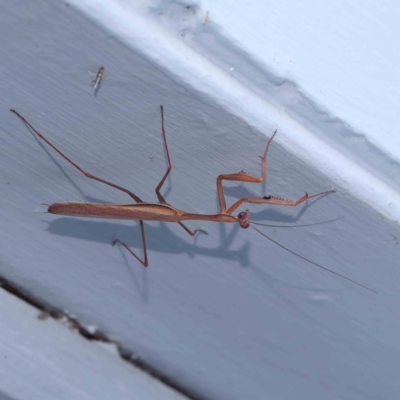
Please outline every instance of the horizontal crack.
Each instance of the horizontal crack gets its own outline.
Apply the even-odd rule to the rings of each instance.
[[[133,351],[129,350],[116,340],[112,339],[108,335],[97,330],[93,333],[83,326],[76,318],[72,318],[62,311],[46,304],[38,299],[27,291],[10,282],[10,281],[0,276],[0,287],[6,291],[41,311],[38,316],[39,321],[50,317],[57,320],[65,320],[69,328],[76,331],[87,340],[108,343],[115,345],[121,358],[125,361],[140,369],[163,383],[167,386],[171,388],[192,400],[204,400],[204,398],[193,392],[189,389],[184,387],[149,364],[135,355]]]

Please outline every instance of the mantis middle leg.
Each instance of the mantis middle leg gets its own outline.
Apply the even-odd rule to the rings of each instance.
[[[160,106],[161,112],[161,125],[163,138],[167,159],[168,165],[167,170],[155,190],[155,191],[160,203],[168,205],[164,198],[160,192],[161,189],[166,179],[172,170],[172,166],[169,153],[164,124],[164,119],[163,106]],[[186,227],[182,222],[177,223],[190,235],[194,237],[197,232],[207,233],[201,229],[197,229],[193,231]]]

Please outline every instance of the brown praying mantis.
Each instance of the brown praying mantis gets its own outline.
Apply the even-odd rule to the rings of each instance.
[[[254,225],[271,226],[275,225],[261,224],[250,220],[250,210],[240,212],[237,216],[231,215],[237,208],[244,203],[281,205],[286,206],[296,206],[312,198],[334,192],[334,189],[318,193],[310,196],[306,194],[296,201],[287,200],[273,196],[266,196],[258,198],[243,198],[237,201],[227,209],[222,183],[224,180],[241,182],[260,183],[266,179],[266,159],[269,147],[277,131],[271,137],[268,141],[263,155],[261,159],[261,177],[254,176],[242,171],[238,173],[218,175],[217,180],[217,191],[220,209],[219,214],[200,214],[190,213],[177,209],[166,202],[160,191],[172,168],[165,131],[163,106],[161,106],[161,128],[168,165],[167,170],[155,190],[159,203],[146,203],[135,194],[127,189],[97,177],[85,171],[72,161],[40,133],[23,117],[16,111],[12,109],[10,111],[17,115],[38,137],[44,141],[72,165],[88,178],[95,180],[128,194],[137,204],[116,204],[73,202],[58,202],[48,206],[48,212],[53,214],[84,217],[139,220],[144,256],[144,261],[137,255],[124,243],[117,238],[112,245],[119,243],[125,248],[144,266],[148,267],[148,260],[144,227],[144,221],[174,222],[179,224],[189,235],[193,236],[198,232],[205,232],[200,229],[192,231],[182,222],[190,220],[235,223],[239,223],[240,227],[244,229],[251,227],[270,241],[307,262],[324,270],[341,277],[375,293],[375,291],[349,278],[312,261],[292,251],[269,237],[257,229]]]

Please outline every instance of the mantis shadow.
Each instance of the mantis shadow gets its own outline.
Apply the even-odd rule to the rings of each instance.
[[[193,259],[196,255],[200,255],[239,262],[243,268],[250,266],[251,262],[249,257],[250,249],[250,244],[248,240],[240,249],[231,249],[232,243],[240,228],[239,224],[235,224],[229,230],[224,222],[219,224],[220,241],[218,246],[213,247],[198,245],[199,235],[195,236],[191,243],[183,239],[176,234],[174,229],[170,228],[171,224],[165,223],[152,224],[146,223],[145,228],[147,249],[168,254],[185,254]],[[117,238],[123,241],[136,252],[143,250],[140,230],[136,221],[136,228],[115,222],[96,221],[71,217],[60,217],[48,224],[47,231],[56,235],[73,237],[84,240],[110,244]],[[149,300],[149,294],[146,270],[141,268],[141,279],[134,274],[131,265],[130,257],[126,251],[119,247],[135,286],[146,304]],[[287,222],[278,211],[273,214],[269,213],[269,221]],[[298,217],[291,217],[290,221],[297,221]],[[306,207],[302,207],[299,211],[301,215]],[[110,232],[114,232],[114,236],[110,237]],[[264,215],[264,211],[257,214]]]
[[[198,235],[191,244],[179,237],[167,223],[159,223],[158,225],[152,224],[145,224],[145,228],[147,249],[167,254],[186,254],[192,259],[199,255],[236,261],[243,267],[250,265],[249,254],[250,243],[248,241],[240,248],[236,250],[231,248],[232,243],[240,228],[236,223],[228,232],[225,224],[220,224],[220,244],[215,247],[202,246],[197,243]],[[141,253],[142,249],[142,241],[139,226],[133,227],[113,222],[106,222],[86,220],[71,217],[67,218],[62,217],[48,223],[47,231],[54,234],[107,244],[111,245],[116,237],[111,236],[109,232],[114,232],[116,236],[136,252]],[[132,277],[134,283],[144,302],[148,303],[148,285],[146,273],[146,269],[140,266],[142,277],[137,279],[132,270],[132,262],[137,263],[120,245],[119,248]]]

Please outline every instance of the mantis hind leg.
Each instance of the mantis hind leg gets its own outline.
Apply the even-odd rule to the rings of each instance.
[[[112,244],[113,246],[118,242],[130,252],[132,256],[136,258],[144,267],[148,267],[148,260],[146,242],[144,228],[144,224],[142,220],[140,220],[140,226],[142,238],[142,242],[144,255],[144,260],[142,260],[123,242],[118,239],[114,240]]]
[[[117,185],[105,180],[99,178],[87,172],[82,169],[65,155],[55,146],[41,134],[23,117],[16,111],[12,109],[9,110],[17,115],[21,119],[38,137],[44,141],[51,147],[67,161],[84,175],[90,179],[95,180],[124,192],[130,196],[134,201],[138,203],[144,202],[137,196],[132,192],[127,189]]]
[[[157,186],[155,190],[157,196],[160,203],[168,205],[164,198],[160,192],[161,189],[172,169],[172,166],[170,158],[168,146],[166,136],[164,124],[164,119],[163,106],[160,106],[161,112],[161,123],[162,133],[167,159],[168,165],[167,170]],[[192,231],[188,228],[181,222],[177,222],[189,235],[194,236],[197,232],[201,232],[207,234],[204,230],[198,229]]]
[[[97,177],[87,172],[82,169],[65,155],[55,146],[41,134],[23,117],[15,110],[11,109],[10,111],[17,115],[38,137],[44,141],[58,153],[67,161],[87,177],[94,180],[98,181],[107,185],[115,188],[128,194],[135,202],[139,203],[143,202],[139,197],[129,190]],[[144,262],[124,243],[118,240],[118,239],[113,242],[113,246],[117,242],[121,243],[132,255],[146,267],[148,266],[147,252],[143,220],[140,220],[140,226],[144,251]]]

